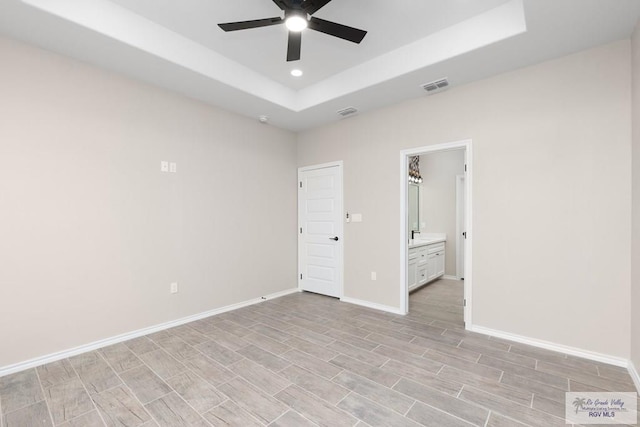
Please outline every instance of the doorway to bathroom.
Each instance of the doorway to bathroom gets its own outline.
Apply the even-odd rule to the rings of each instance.
[[[451,307],[451,314],[459,321],[463,321],[467,329],[472,326],[472,204],[472,151],[471,139],[422,147],[401,151],[401,192],[400,219],[401,233],[400,252],[401,256],[400,299],[403,312],[409,313],[409,293],[413,291],[423,297],[428,289],[435,289],[456,294],[455,289],[462,290],[458,307]]]

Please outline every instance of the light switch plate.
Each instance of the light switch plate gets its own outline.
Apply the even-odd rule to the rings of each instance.
[[[169,162],[169,171],[172,173],[176,173],[177,171],[177,164],[175,162],[171,162],[170,164]]]
[[[174,294],[177,293],[178,293],[178,283],[176,282],[174,282],[170,284],[170,293]]]
[[[169,162],[167,161],[161,161],[161,163],[160,168],[161,172],[169,172]]]
[[[352,222],[356,223],[357,222],[362,222],[362,214],[352,214]]]

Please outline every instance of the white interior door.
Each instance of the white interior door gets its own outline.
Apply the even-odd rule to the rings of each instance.
[[[339,298],[343,296],[343,225],[342,218],[343,206],[342,183],[342,163],[333,164],[299,169],[298,197],[299,251],[299,288],[303,290]]]

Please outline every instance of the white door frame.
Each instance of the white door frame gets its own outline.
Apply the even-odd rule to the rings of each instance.
[[[408,157],[413,156],[457,149],[466,149],[465,157],[467,170],[466,183],[465,217],[467,236],[465,243],[465,264],[464,297],[466,301],[464,311],[465,329],[472,329],[472,317],[472,241],[473,237],[472,226],[472,186],[473,168],[472,139],[426,146],[400,151],[400,237],[399,241],[400,251],[400,282],[399,286],[400,292],[401,312],[408,313],[408,301],[409,303],[407,280],[408,240],[407,230],[408,196]]]
[[[316,165],[312,165],[298,168],[298,175],[297,173],[298,182],[300,182],[302,173],[314,170],[323,169],[333,167],[338,167],[338,172],[340,192],[340,202],[343,212],[344,210],[344,196],[343,173],[343,161],[335,161]],[[337,226],[337,235],[341,238],[338,242],[339,248],[339,266],[338,270],[340,284],[339,289],[339,298],[343,298],[344,294],[344,221],[340,220]],[[302,254],[301,235],[297,230],[298,242],[298,268],[297,275],[298,291],[303,292],[300,276],[302,271],[302,267],[301,263],[302,259]],[[299,203],[298,206],[298,231],[302,226],[300,219]]]
[[[463,223],[465,211],[461,208],[464,206],[464,195],[465,175],[457,175],[456,178],[456,276],[458,280],[464,278],[464,237],[462,234],[465,228]],[[462,204],[460,202],[462,198]]]

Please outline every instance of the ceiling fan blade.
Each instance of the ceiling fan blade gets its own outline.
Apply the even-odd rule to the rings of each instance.
[[[366,31],[329,21],[324,20],[314,17],[310,18],[308,28],[317,31],[359,44],[368,32]]]
[[[233,31],[249,29],[262,27],[281,24],[285,21],[280,17],[274,17],[272,18],[268,18],[255,20],[227,23],[217,24],[221,29],[225,31]]]
[[[293,7],[290,0],[273,0],[273,1],[281,10],[285,10],[285,11],[292,8]]]
[[[301,55],[301,44],[302,32],[297,32],[289,31],[288,42],[287,60],[288,62],[292,61],[296,61],[300,59]]]
[[[327,4],[333,0],[306,0],[302,5],[304,11],[310,15],[311,15],[316,12]]]

